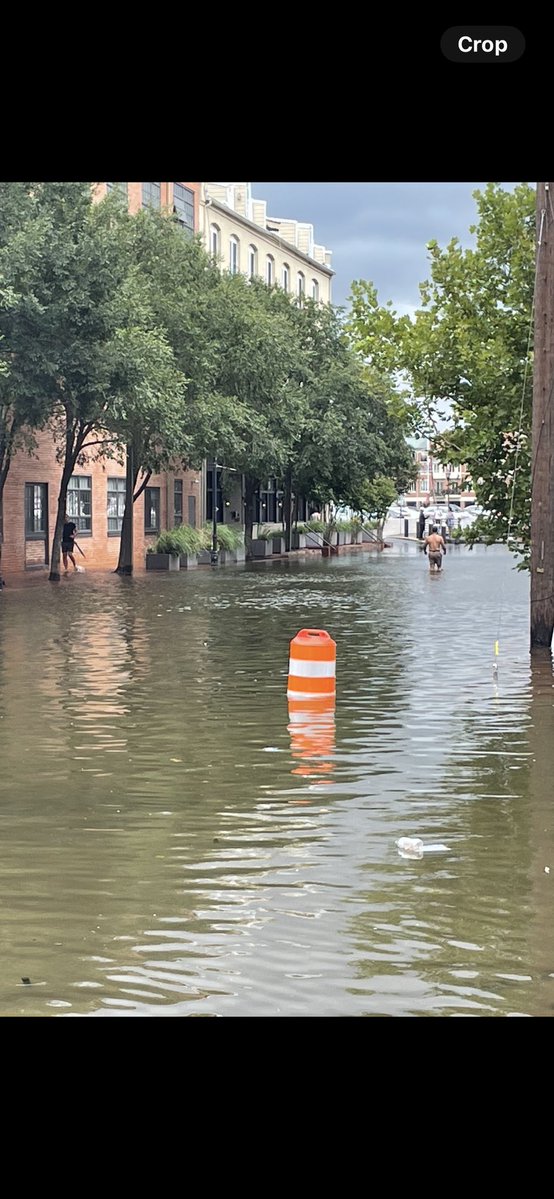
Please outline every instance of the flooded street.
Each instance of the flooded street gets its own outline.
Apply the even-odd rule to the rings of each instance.
[[[384,553],[356,553],[124,579],[108,574],[9,585],[0,598],[0,1016],[548,1016],[554,1014],[554,759],[552,675],[547,668],[532,675],[528,650],[528,578],[501,547],[451,550],[441,576],[431,577],[418,547],[400,542]],[[337,714],[304,727],[289,720],[286,692],[289,641],[302,627],[325,628],[337,642]],[[402,858],[395,843],[403,836],[449,847],[416,859]],[[493,675],[494,642],[499,637],[498,676]]]

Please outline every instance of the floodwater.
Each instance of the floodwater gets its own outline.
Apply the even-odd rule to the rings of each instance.
[[[9,585],[0,597],[0,1012],[3,1016],[551,1016],[554,1012],[554,760],[552,671],[549,662],[531,672],[528,650],[528,581],[503,548],[451,549],[441,576],[431,578],[418,547],[400,542],[382,554],[364,552],[123,579],[113,575],[78,575],[53,586],[43,579]],[[286,685],[289,641],[301,627],[325,628],[337,642],[337,711],[299,723],[288,715]],[[395,842],[404,836],[447,847],[415,859],[402,857]]]

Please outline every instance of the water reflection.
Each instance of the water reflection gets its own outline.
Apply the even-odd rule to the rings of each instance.
[[[0,611],[0,789],[3,832],[0,867],[4,936],[0,951],[0,1010],[3,1014],[140,1015],[550,1014],[553,961],[549,914],[554,848],[548,797],[552,735],[552,682],[531,672],[527,650],[527,582],[501,550],[450,554],[439,586],[433,585],[419,555],[392,552],[158,578],[76,577],[64,588],[35,586],[2,594]],[[337,708],[298,719],[285,700],[289,642],[298,627],[325,627],[337,643]],[[403,835],[447,843],[450,854],[402,860],[394,842]],[[499,583],[506,589],[497,679],[491,670]]]

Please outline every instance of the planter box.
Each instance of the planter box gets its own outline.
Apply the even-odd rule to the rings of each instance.
[[[302,549],[306,548],[306,534],[293,532],[291,535],[291,547],[293,550]]]
[[[197,561],[199,565],[211,565],[211,550],[203,549],[198,553],[197,557]]]
[[[362,542],[373,542],[377,540],[376,536],[366,530],[362,530]]]
[[[308,531],[305,535],[307,548],[316,548],[321,549],[323,546],[323,536],[321,533],[314,531]]]
[[[245,562],[245,551],[244,547],[239,547],[238,549],[230,550],[219,550],[219,560],[221,565],[230,565],[235,564],[240,561]]]
[[[254,558],[261,558],[271,556],[273,549],[273,545],[272,540],[258,539],[253,539],[251,551]]]
[[[178,555],[174,555],[157,553],[146,553],[146,570],[163,570],[176,571],[180,569],[180,559]]]
[[[350,534],[344,531],[338,531],[338,540],[337,544],[340,546],[344,546],[348,544],[350,539]]]
[[[192,554],[180,554],[180,565],[181,569],[190,569],[198,567],[198,556],[196,553]]]
[[[327,537],[327,542],[332,546],[338,546],[338,532],[335,530],[330,532]]]
[[[352,544],[361,544],[363,539],[362,530],[358,530],[356,533],[352,534]]]
[[[285,538],[281,537],[273,537],[271,542],[272,546],[272,553],[278,555],[282,555],[286,552],[285,547]]]

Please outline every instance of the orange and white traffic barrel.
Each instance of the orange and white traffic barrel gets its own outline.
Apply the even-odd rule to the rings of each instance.
[[[303,629],[294,637],[290,643],[287,695],[289,699],[307,700],[316,697],[334,697],[336,689],[336,643],[325,630]]]

